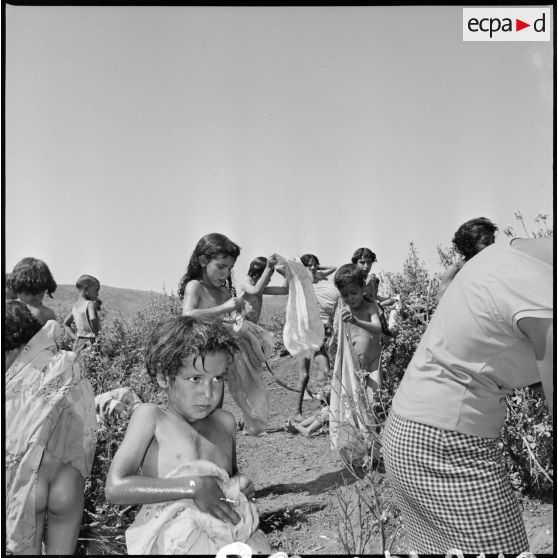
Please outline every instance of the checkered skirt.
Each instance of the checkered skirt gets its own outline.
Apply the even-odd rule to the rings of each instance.
[[[518,501],[512,490],[496,440],[462,434],[425,425],[400,417],[391,410],[383,436],[383,453],[387,476],[396,496],[410,545],[409,551],[444,554],[451,549],[458,549],[465,553],[520,553],[528,550],[528,541]]]

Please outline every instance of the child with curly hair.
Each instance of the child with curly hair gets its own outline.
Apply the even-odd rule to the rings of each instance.
[[[437,296],[438,302],[451,282],[466,262],[485,248],[495,243],[495,235],[499,228],[488,219],[484,217],[480,217],[469,220],[461,225],[454,235],[452,242],[456,251],[462,258],[449,266],[444,272],[440,280],[440,284]]]
[[[253,500],[255,490],[252,481],[238,471],[236,458],[235,417],[219,407],[228,371],[239,348],[228,328],[218,322],[188,317],[172,317],[158,324],[152,333],[146,351],[146,364],[149,375],[166,391],[167,403],[161,406],[149,403],[140,404],[133,413],[124,438],[111,464],[106,483],[105,493],[109,502],[125,505],[143,505],[126,534],[128,554],[215,554],[225,545],[237,541],[247,543],[255,553],[270,554],[270,548],[264,535],[258,528],[258,516]]]
[[[56,318],[54,311],[43,304],[43,300],[46,293],[51,299],[57,287],[57,285],[46,263],[41,260],[31,257],[27,257],[19,261],[7,278],[7,286],[17,298],[27,306],[35,318],[43,325],[49,320],[55,320]]]

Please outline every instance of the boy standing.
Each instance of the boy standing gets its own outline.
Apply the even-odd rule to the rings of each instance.
[[[335,275],[334,283],[339,291],[344,305],[339,310],[337,318],[346,323],[349,337],[361,370],[366,371],[366,386],[367,396],[370,403],[377,399],[377,394],[381,384],[379,366],[381,347],[381,336],[382,330],[377,303],[368,300],[364,297],[366,288],[365,277],[361,269],[356,264],[348,264],[340,267]]]
[[[95,277],[88,275],[82,275],[77,279],[76,286],[79,292],[79,298],[73,306],[71,312],[64,321],[64,327],[69,336],[74,340],[73,352],[78,352],[87,347],[93,344],[101,328],[98,312],[98,297],[100,289],[100,282]],[[75,323],[76,333],[74,333],[71,327],[72,323]]]

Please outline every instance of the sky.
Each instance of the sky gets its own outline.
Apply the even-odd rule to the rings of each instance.
[[[4,232],[6,272],[27,255],[46,261],[59,284],[72,284],[83,272],[97,276],[103,285],[142,290],[175,291],[197,241],[209,232],[221,232],[242,247],[233,278],[242,280],[253,257],[275,253],[288,257],[314,252],[325,266],[348,263],[354,250],[365,245],[378,255],[372,271],[401,271],[411,241],[431,272],[441,271],[436,245],[448,246],[460,223],[482,215],[524,234],[514,212],[521,211],[529,230],[537,227],[533,220],[542,212],[553,224],[553,42],[463,42],[461,6],[247,7],[5,6],[5,197]]]

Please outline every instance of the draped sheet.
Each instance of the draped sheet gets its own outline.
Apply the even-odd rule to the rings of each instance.
[[[274,346],[273,335],[262,327],[245,319],[239,318],[232,329],[241,350],[235,354],[233,362],[229,369],[228,376],[228,388],[231,395],[243,413],[246,432],[256,435],[266,430],[269,412],[269,404],[267,390],[263,380],[263,363],[271,356]]]
[[[285,347],[292,356],[300,358],[311,358],[322,345],[324,338],[324,327],[320,317],[319,308],[309,271],[300,262],[283,258],[278,258],[279,262],[284,265],[289,289],[288,299],[286,309],[285,324],[283,332],[283,340]]]
[[[76,468],[85,479],[91,472],[96,438],[96,425],[94,396],[92,388],[74,352],[57,351],[56,338],[61,335],[61,327],[52,319],[32,338],[6,373],[5,402],[6,445],[5,450],[6,521],[7,551],[16,553],[34,548],[36,535],[35,510],[36,485],[40,463],[45,452]]]
[[[255,505],[249,501],[241,491],[236,477],[230,478],[225,470],[210,461],[198,460],[184,463],[169,473],[165,478],[178,478],[186,476],[215,476],[226,498],[237,501],[233,508],[242,518],[236,526],[218,519],[205,512],[200,511],[192,499],[183,499],[142,506],[131,526],[126,531],[126,541],[128,554],[157,554],[161,555],[174,554],[208,554],[215,555],[223,546],[235,542],[242,542],[248,544],[254,552],[269,554],[271,550],[264,535],[258,529],[258,515]]]
[[[331,447],[350,460],[361,459],[367,454],[367,446],[368,434],[374,426],[374,421],[369,411],[363,375],[358,364],[358,359],[353,349],[347,324],[343,320],[337,319],[337,340],[338,344],[333,373],[330,401],[330,428]]]

